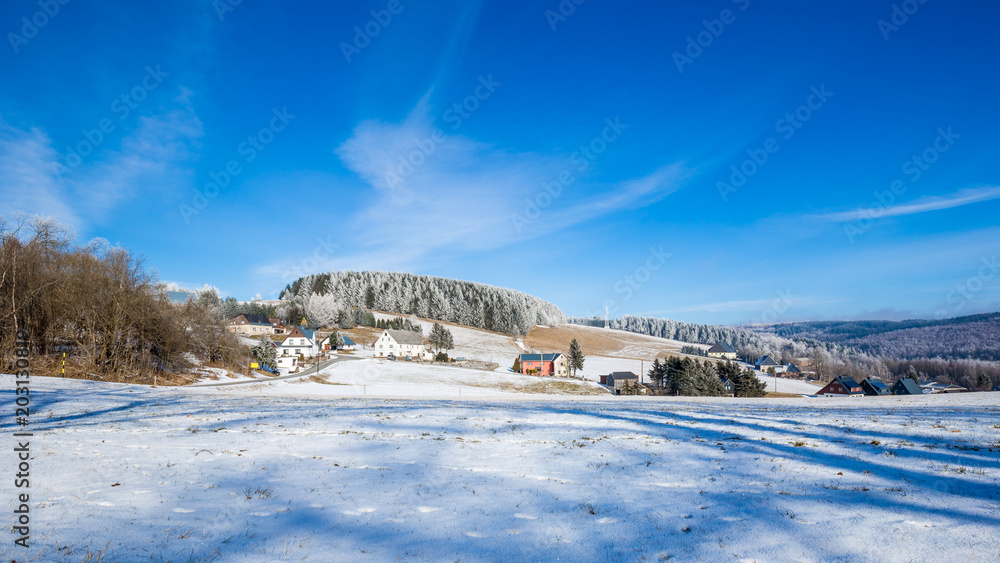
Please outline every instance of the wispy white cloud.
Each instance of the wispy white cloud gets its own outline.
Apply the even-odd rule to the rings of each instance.
[[[0,202],[0,215],[13,217],[22,212],[53,217],[68,225],[78,225],[79,219],[76,211],[70,204],[71,198],[66,189],[57,182],[53,169],[58,157],[48,136],[38,128],[27,130],[17,128],[0,119]]]
[[[668,165],[643,177],[609,185],[587,185],[582,177],[561,189],[555,196],[545,190],[568,166],[564,158],[513,153],[452,133],[443,142],[433,142],[435,128],[422,103],[405,121],[395,124],[373,121],[361,123],[336,152],[346,165],[373,188],[372,204],[359,216],[358,224],[366,234],[360,238],[369,248],[391,247],[396,256],[419,257],[436,249],[479,250],[499,247],[572,227],[576,224],[625,209],[647,206],[680,189],[687,174],[681,165]],[[404,162],[419,162],[410,173]],[[399,175],[401,164],[407,173]]]
[[[921,198],[911,203],[897,205],[883,209],[874,210],[868,209],[861,209],[853,211],[832,213],[817,216],[818,219],[834,222],[850,222],[865,218],[878,217],[891,217],[912,215],[964,206],[1000,198],[1000,187],[979,187],[961,190],[944,196],[929,196]]]
[[[66,159],[55,150],[48,134],[40,128],[22,129],[0,120],[0,176],[4,179],[0,189],[0,214],[11,215],[21,212],[53,217],[74,227],[82,228],[93,222],[103,221],[119,206],[135,197],[177,187],[189,179],[190,170],[183,165],[192,158],[194,144],[202,135],[202,125],[187,102],[180,100],[183,106],[158,115],[141,117],[137,128],[121,140],[118,149],[98,147],[98,151],[74,169],[65,167]]]

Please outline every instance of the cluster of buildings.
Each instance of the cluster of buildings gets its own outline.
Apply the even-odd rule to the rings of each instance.
[[[757,360],[754,365],[754,369],[769,374],[779,375],[788,374],[794,378],[802,374],[801,370],[793,363],[781,364],[776,361],[769,355],[764,355]],[[711,358],[723,360],[738,360],[738,355],[735,349],[730,345],[726,343],[717,343],[708,350],[706,355]]]
[[[859,383],[850,376],[840,376],[835,378],[828,384],[815,394],[819,397],[850,397],[873,396],[902,395],[915,395],[947,393],[969,392],[967,388],[952,384],[946,384],[931,382],[919,384],[911,378],[902,378],[890,387],[876,377],[871,376]]]

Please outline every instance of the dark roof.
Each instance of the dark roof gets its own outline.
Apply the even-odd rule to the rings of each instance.
[[[862,386],[850,376],[839,376],[834,379],[842,385],[849,388],[854,388]]]
[[[847,390],[847,394],[852,395],[861,394],[863,393],[862,386],[855,381],[852,377],[846,376],[839,376],[832,379],[831,382],[821,389],[817,394],[823,393],[835,383],[839,384],[843,388]],[[831,393],[834,394],[841,394],[839,393]]]
[[[923,393],[922,389],[912,379],[905,377],[896,382],[893,386],[892,390],[894,394],[899,395],[905,394],[914,395],[922,395]]]
[[[350,338],[346,336],[343,336],[344,345],[347,346],[353,346],[357,344]]]
[[[725,343],[718,343],[708,350],[709,353],[720,353],[733,354],[737,352],[729,344]]]
[[[776,366],[779,364],[768,355],[764,355],[758,360],[755,365],[758,366]]]
[[[786,364],[787,371],[797,373],[801,373],[801,370],[793,363],[788,363],[790,364]]]
[[[727,378],[722,379],[722,381],[723,387],[732,387],[733,385],[732,381]]]
[[[257,324],[270,325],[272,324],[268,318],[264,315],[245,314],[244,316],[250,324]]]
[[[874,377],[867,377],[861,384],[864,389],[870,394],[877,395],[884,395],[891,394],[890,388],[879,379]]]
[[[607,377],[610,379],[612,378],[618,380],[634,379],[638,379],[637,375],[631,372],[613,372]]]
[[[399,344],[422,346],[424,344],[422,334],[412,331],[407,331],[387,329],[386,331],[389,335],[394,340]]]
[[[559,353],[552,353],[548,354],[520,354],[520,361],[524,362],[527,361],[555,361],[562,355]]]

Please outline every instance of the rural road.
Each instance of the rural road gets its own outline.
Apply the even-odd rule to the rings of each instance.
[[[318,371],[314,366],[307,370],[297,373],[281,376],[223,382],[190,385],[190,387],[215,387],[252,384],[292,379],[309,376],[314,374],[330,366],[343,361],[357,360],[364,359],[351,356],[339,356],[333,359],[321,362]]]

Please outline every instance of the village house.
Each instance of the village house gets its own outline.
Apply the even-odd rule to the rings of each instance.
[[[567,377],[569,374],[569,361],[565,355],[558,353],[553,353],[549,354],[522,354],[519,356],[520,362],[521,374],[527,374],[545,376]]]
[[[320,355],[320,351],[317,336],[315,331],[296,326],[293,326],[286,337],[278,347],[278,356],[302,356],[306,358],[311,358]]]
[[[835,378],[826,386],[816,393],[817,396],[828,397],[856,397],[865,395],[862,386],[849,376],[840,376]]]
[[[254,336],[276,334],[271,321],[265,315],[256,315],[244,314],[233,318],[227,322],[228,328],[232,333],[248,336]]]
[[[732,360],[737,359],[737,353],[733,347],[726,343],[717,343],[707,351],[707,356],[712,358]]]
[[[409,359],[432,360],[433,356],[425,344],[421,333],[410,331],[386,329],[374,344],[375,356],[380,357],[386,357],[390,356]]]
[[[616,395],[620,394],[623,387],[627,382],[631,382],[637,385],[638,383],[638,377],[633,372],[613,372],[607,376],[607,386],[611,388]]]
[[[871,375],[860,383],[866,396],[879,396],[892,395],[892,390],[879,379]]]
[[[784,366],[779,366],[779,364],[768,355],[763,355],[755,364],[755,369],[763,372],[767,372],[769,368],[773,368],[775,371],[775,373],[778,373],[778,368]]]
[[[914,380],[907,377],[904,377],[897,381],[891,388],[893,395],[921,395],[922,391],[918,384]]]

